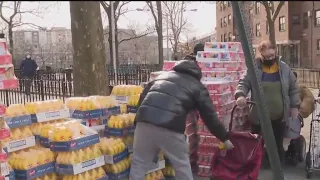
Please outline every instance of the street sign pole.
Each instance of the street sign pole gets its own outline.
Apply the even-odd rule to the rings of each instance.
[[[244,2],[240,1],[231,1],[232,6],[235,20],[243,49],[244,54],[247,68],[248,68],[248,73],[252,87],[252,89],[256,89],[258,93],[257,92],[257,97],[254,97],[256,100],[260,123],[264,139],[267,149],[269,159],[273,173],[273,180],[284,180],[283,170],[281,166],[278,154],[274,136],[272,129],[271,121],[269,115],[268,110],[265,104],[263,91],[260,80],[261,77],[258,77],[258,69],[257,65],[254,60],[253,55],[252,45],[248,39],[248,34],[249,30],[247,25],[246,19],[244,19],[244,14],[242,6]]]

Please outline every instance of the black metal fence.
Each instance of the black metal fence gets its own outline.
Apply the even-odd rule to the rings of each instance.
[[[15,70],[15,74],[19,80],[19,86],[17,89],[7,90],[0,90],[0,100],[6,105],[29,102],[36,101],[40,101],[59,98],[64,99],[68,97],[72,97],[74,95],[73,82],[73,69],[63,69],[57,70],[47,69],[45,70],[38,70],[32,82],[30,88],[30,95],[25,95],[25,86],[28,80],[24,78],[19,70]],[[112,67],[108,67],[108,73],[106,76],[109,80],[110,89],[113,86],[123,84],[133,84],[138,85],[142,82],[148,81],[151,72],[157,71],[161,69],[159,65],[122,65],[117,68],[117,74],[115,74]]]

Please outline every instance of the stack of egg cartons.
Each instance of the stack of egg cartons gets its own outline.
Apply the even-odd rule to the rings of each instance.
[[[208,90],[216,111],[220,120],[225,126],[227,130],[231,117],[231,111],[234,105],[235,105],[234,96],[235,89],[241,76],[246,69],[241,43],[237,42],[207,42],[203,51],[198,52],[197,57],[197,61],[202,70],[203,76],[201,80]],[[199,138],[198,153],[198,158],[197,162],[198,166],[198,176],[211,177],[211,163],[213,155],[218,149],[220,143],[218,139],[210,133],[200,118],[198,122],[198,134]],[[236,126],[237,122],[233,125]]]
[[[0,90],[17,88],[18,86],[18,80],[15,76],[14,71],[14,67],[12,63],[12,57],[8,50],[6,40],[3,35],[4,34],[0,34]]]

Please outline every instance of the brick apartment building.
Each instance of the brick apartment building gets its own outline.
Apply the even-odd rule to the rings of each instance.
[[[275,29],[277,48],[279,55],[283,56],[285,61],[292,66],[310,68],[320,68],[320,2],[316,1],[286,1],[279,14],[275,22]],[[249,19],[248,24],[248,28],[251,29],[250,38],[254,48],[254,52],[258,44],[263,40],[268,40],[268,30],[265,7],[258,2],[250,1],[243,1],[246,14],[245,17]],[[216,28],[218,41],[238,41],[238,34],[235,25],[232,8],[229,1],[222,1],[216,5],[216,10],[217,26]],[[277,7],[278,2],[274,0],[275,7]]]

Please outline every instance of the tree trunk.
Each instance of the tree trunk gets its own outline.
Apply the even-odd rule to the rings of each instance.
[[[112,27],[111,20],[111,11],[108,11],[107,13],[108,17],[109,33],[108,41],[109,43],[110,59],[110,63],[113,67],[113,55],[112,38],[112,34],[111,25]],[[119,54],[118,50],[119,48],[118,33],[117,34],[118,30],[117,22],[115,22],[115,48],[116,56],[115,54],[116,60],[116,66],[120,65],[119,64]]]
[[[108,40],[109,46],[110,60],[110,64],[113,68],[113,55],[112,40],[112,35],[111,26],[111,22],[109,17],[110,17],[108,13],[108,23],[109,27]]]
[[[103,31],[101,15],[100,9],[100,5],[98,1],[70,1],[71,26],[73,51],[74,67],[73,75],[74,79],[74,90],[75,96],[105,95],[109,95],[108,88],[109,83],[105,63],[105,47],[103,41]]]
[[[9,51],[13,58],[13,64],[18,65],[14,62],[16,62],[15,55],[14,56],[14,51],[13,36],[13,30],[12,30],[13,28],[12,23],[10,24],[8,24],[8,31],[9,45],[10,45],[9,47]]]
[[[269,41],[275,46],[276,46],[276,42],[275,31],[275,26],[273,21],[272,20],[268,20],[269,28]]]
[[[158,37],[158,42],[159,64],[161,68],[163,65],[163,57],[164,59],[163,52],[163,35],[162,28],[163,30],[162,23],[162,12],[161,1],[156,1],[156,5],[158,12],[157,10],[158,16],[158,27],[157,31]]]
[[[118,30],[117,22],[115,22],[115,45],[116,59],[116,65],[117,67],[120,63],[119,62],[119,47],[118,32],[117,34]]]

